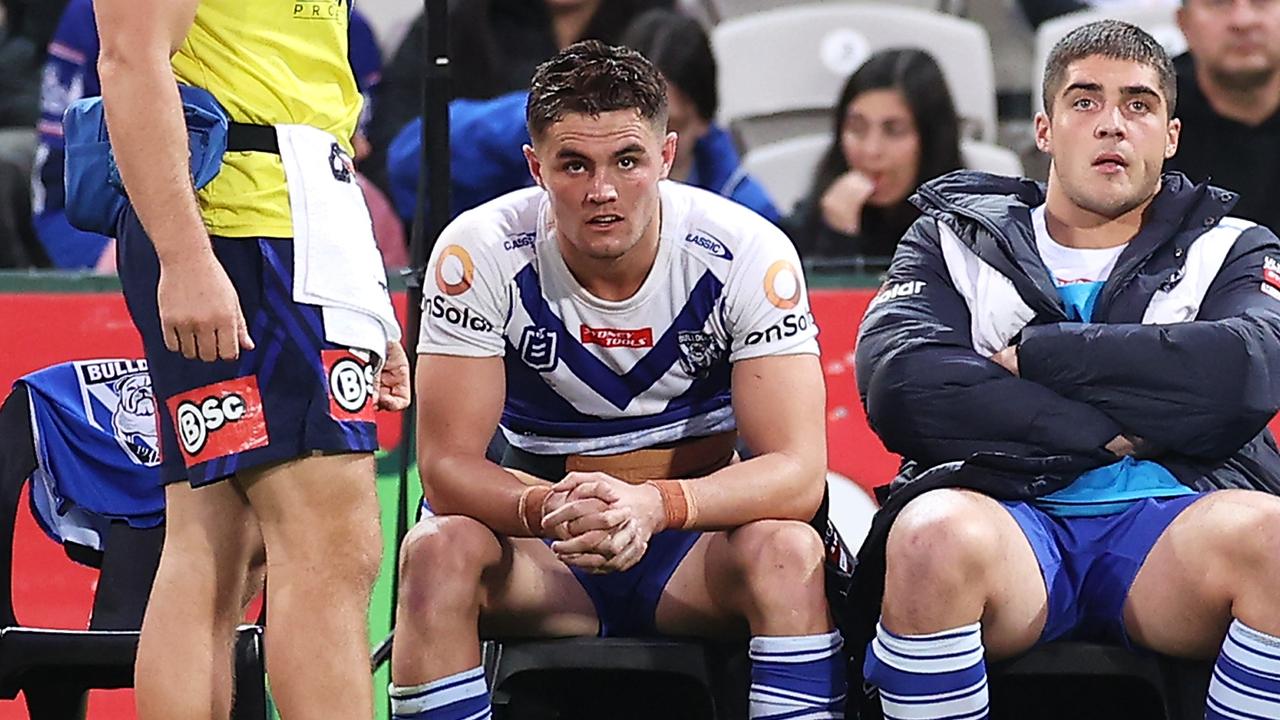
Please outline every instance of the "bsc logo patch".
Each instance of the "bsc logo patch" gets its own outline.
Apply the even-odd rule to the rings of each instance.
[[[322,362],[327,376],[330,401],[329,413],[335,420],[375,422],[376,370],[371,354],[339,349],[322,350]]]
[[[169,399],[169,410],[173,417],[178,438],[188,467],[249,450],[267,446],[269,439],[257,379],[253,376],[246,376],[198,388]]]

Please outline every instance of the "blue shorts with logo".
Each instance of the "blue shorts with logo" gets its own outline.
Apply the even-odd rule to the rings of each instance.
[[[575,576],[593,603],[600,624],[599,637],[641,637],[658,635],[655,618],[656,609],[664,589],[677,568],[703,533],[696,531],[666,530],[650,538],[648,550],[638,563],[625,571],[617,573],[594,574],[575,567],[571,568]]]
[[[1197,494],[1164,499],[1142,499],[1119,513],[1093,517],[1057,517],[1025,502],[1001,503],[1011,514],[1029,541],[1037,559],[1045,583],[1048,602],[1047,618],[1039,642],[1045,643],[1060,639],[1083,640],[1131,645],[1123,621],[1123,606],[1136,575],[1161,534],[1179,514],[1204,494]]]
[[[157,295],[159,264],[154,248],[131,208],[120,221],[117,239],[119,274],[128,308],[142,339],[156,397],[161,449],[161,476],[165,484],[186,479],[194,486],[207,485],[245,470],[314,453],[371,452],[378,448],[374,418],[376,381],[382,347],[375,353],[338,346],[325,341],[322,308],[293,301],[293,243],[288,239],[211,237],[213,250],[235,287],[255,348],[233,361],[190,360],[166,348],[158,314]]]

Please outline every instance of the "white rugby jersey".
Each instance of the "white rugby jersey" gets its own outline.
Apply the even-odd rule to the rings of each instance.
[[[730,401],[730,363],[763,355],[818,354],[817,335],[798,258],[792,243],[779,229],[749,209],[700,189],[665,180],[660,185],[662,214],[659,247],[653,270],[631,299],[610,302],[591,295],[573,278],[559,252],[549,200],[541,187],[516,191],[460,215],[441,233],[428,268],[418,352],[469,357],[505,357],[506,398],[500,426],[512,446],[538,454],[611,454],[736,428]]]

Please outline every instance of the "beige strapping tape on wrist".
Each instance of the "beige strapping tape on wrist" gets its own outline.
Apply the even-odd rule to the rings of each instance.
[[[657,489],[661,496],[667,529],[686,529],[692,527],[697,521],[698,509],[687,481],[679,480],[656,480],[651,482]]]

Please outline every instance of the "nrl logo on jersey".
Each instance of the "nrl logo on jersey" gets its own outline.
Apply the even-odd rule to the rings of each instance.
[[[527,326],[522,333],[519,348],[521,358],[530,368],[539,372],[551,372],[558,366],[557,342],[558,336],[555,331],[541,326]]]
[[[722,354],[719,345],[711,334],[699,331],[678,331],[677,336],[677,342],[679,350],[679,360],[681,367],[687,375],[699,379],[707,377]]]

